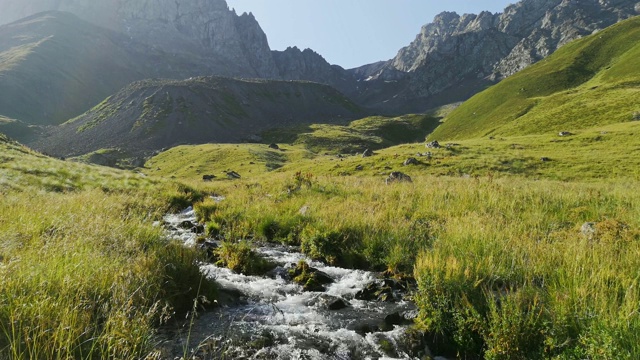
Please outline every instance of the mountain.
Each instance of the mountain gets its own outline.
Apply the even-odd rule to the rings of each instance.
[[[640,67],[637,62],[640,57],[640,17],[635,17],[592,35],[566,45],[544,60],[504,80],[498,84],[473,97],[448,115],[443,124],[431,135],[430,139],[458,139],[488,136],[505,136],[568,132],[598,126],[640,120]]]
[[[131,82],[148,78],[185,78],[209,73],[228,72],[228,65],[213,58],[198,57],[187,53],[169,56],[163,51],[132,39],[124,34],[88,23],[69,13],[55,11],[37,14],[7,25],[0,26],[0,115],[30,124],[59,124],[86,111]]]
[[[523,69],[547,56],[571,41],[593,33],[617,22],[640,13],[640,4],[633,0],[604,1],[596,0],[524,0],[506,8],[502,14],[481,13],[460,15],[450,12],[440,13],[431,24],[425,25],[412,43],[399,51],[396,57],[382,64],[373,64],[351,70],[352,74],[366,84],[363,92],[357,99],[369,104],[378,103],[386,110],[411,111],[421,111],[442,104],[463,100],[492,84]]]
[[[130,0],[108,1],[72,0],[35,0],[13,1],[1,0],[0,21],[10,21],[35,11],[48,10],[0,27],[0,116],[7,119],[0,123],[0,131],[7,131],[20,140],[31,142],[41,133],[31,125],[55,125],[80,115],[132,82],[153,78],[176,79],[216,75],[231,77],[313,81],[332,86],[361,106],[389,115],[424,111],[442,105],[467,99],[491,85],[552,53],[571,40],[594,32],[640,11],[635,1],[623,0],[611,1],[525,0],[506,8],[503,14],[482,13],[478,15],[442,13],[424,27],[413,43],[399,51],[394,59],[349,70],[330,64],[319,54],[309,49],[288,48],[284,51],[271,51],[266,36],[252,14],[237,15],[223,0]]]
[[[77,0],[26,0],[20,1],[0,0],[3,10],[0,14],[0,24],[17,20],[37,12],[56,10],[72,13],[90,23],[123,34],[130,39],[164,55],[167,59],[168,74],[160,77],[173,77],[175,70],[191,68],[194,62],[199,66],[201,76],[212,75],[290,80],[303,80],[316,81],[335,86],[344,91],[355,88],[355,81],[346,70],[329,64],[320,56],[309,50],[302,52],[296,49],[289,49],[283,52],[271,51],[265,34],[251,12],[240,15],[229,8],[225,0],[131,0],[109,1]],[[292,71],[285,70],[293,61],[299,67]],[[318,73],[304,70],[313,70],[322,68],[324,72]],[[345,77],[349,78],[351,86],[345,87]],[[208,66],[208,62],[216,62],[217,66]],[[180,62],[185,59],[192,59],[185,62]]]
[[[194,144],[214,142],[225,143],[260,140],[259,134],[266,129],[321,122],[343,123],[363,116],[367,113],[332,87],[310,82],[291,81],[245,80],[217,77],[199,77],[181,81],[173,80],[149,80],[133,83],[84,114],[58,127],[51,127],[47,135],[29,145],[38,150],[57,156],[76,156],[103,149],[117,148],[130,154],[141,156],[151,152],[181,144]]]
[[[95,25],[122,33],[134,40],[165,52],[167,56],[173,56],[177,53],[191,53],[199,57],[213,57],[233,67],[228,69],[226,75],[269,77],[274,76],[274,66],[266,36],[253,16],[249,13],[239,16],[228,8],[225,0],[132,0],[110,1],[76,0],[27,0],[25,1],[4,1],[0,22],[14,21],[37,12],[56,10],[72,13]]]

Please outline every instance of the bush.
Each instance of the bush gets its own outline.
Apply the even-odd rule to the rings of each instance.
[[[278,220],[273,217],[266,217],[260,220],[255,231],[256,235],[264,239],[269,242],[279,242],[291,245],[300,245],[300,237],[302,229],[308,220],[300,215],[296,215],[291,217],[285,217],[284,219]]]
[[[187,185],[179,184],[176,190],[171,193],[167,197],[169,204],[169,211],[173,212],[182,210],[192,205],[197,202],[201,201],[204,197],[203,193]]]
[[[194,305],[205,306],[213,303],[217,296],[217,290],[214,282],[203,275],[200,271],[198,263],[201,260],[200,255],[195,249],[188,248],[178,243],[171,243],[159,251],[159,259],[163,269],[165,270],[163,284],[161,290],[162,296],[168,303],[178,316],[182,315],[193,309]]]
[[[351,228],[327,231],[319,230],[313,227],[307,226],[303,231],[301,237],[301,251],[315,260],[319,260],[331,265],[349,268],[366,268],[367,264],[362,251],[363,246],[360,232]]]
[[[212,220],[215,214],[218,209],[219,205],[218,203],[211,199],[204,199],[206,200],[194,204],[194,208],[197,218],[198,222],[206,222]]]
[[[220,259],[217,264],[220,266],[224,266],[237,273],[248,275],[262,275],[275,267],[275,265],[266,260],[252,249],[248,242],[244,241],[236,242],[225,241],[216,251],[216,252]]]

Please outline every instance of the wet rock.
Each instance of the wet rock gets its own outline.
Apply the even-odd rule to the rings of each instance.
[[[340,310],[350,306],[350,303],[343,299],[339,297],[331,295],[325,294],[321,294],[307,302],[307,306],[319,306],[319,307],[327,310],[334,311]]]
[[[379,320],[366,320],[359,322],[353,323],[347,326],[347,329],[355,332],[358,334],[363,336],[367,334],[376,332],[380,331],[379,326]]]
[[[415,329],[410,329],[402,335],[398,341],[398,346],[402,351],[406,353],[412,358],[418,358],[422,359],[425,358],[429,359],[433,358],[432,352],[430,350],[425,334]]]
[[[426,148],[430,148],[435,149],[442,147],[441,146],[438,141],[433,141],[425,144]]]
[[[177,226],[181,229],[188,230],[194,229],[193,228],[197,225],[192,222],[187,220],[183,221]]]
[[[227,178],[232,180],[235,179],[240,179],[241,177],[241,175],[234,171],[230,171],[226,173]]]
[[[303,286],[303,291],[324,291],[325,289],[324,285],[333,283],[333,279],[325,273],[317,269],[310,267],[305,261],[301,261],[293,268],[289,270],[289,275],[293,280],[295,282]]]
[[[209,182],[216,178],[216,176],[214,175],[203,175],[202,178],[203,181],[208,182]]]
[[[381,351],[387,356],[392,358],[396,358],[399,356],[396,347],[395,342],[391,340],[383,334],[373,334],[373,338],[375,342],[378,346]]]
[[[369,284],[364,288],[356,293],[355,299],[359,300],[370,301],[393,302],[396,300],[394,296],[392,288],[384,284],[384,281],[376,281]]]
[[[393,330],[393,326],[400,325],[409,325],[413,323],[413,321],[409,319],[407,319],[404,315],[399,312],[395,312],[391,314],[390,314],[385,317],[384,322],[386,326],[390,326]]]
[[[393,172],[386,178],[385,182],[387,185],[394,182],[407,182],[411,183],[412,181],[411,177],[401,172]]]
[[[366,149],[362,154],[362,156],[363,158],[368,157],[370,157],[374,155],[373,151],[369,149]]]
[[[349,306],[349,303],[344,300],[340,298],[337,298],[327,304],[327,309],[330,310],[340,310],[345,308]]]
[[[418,160],[416,158],[412,157],[411,157],[406,160],[405,160],[403,164],[404,166],[413,165],[418,165],[420,164]]]
[[[278,145],[274,143],[273,143],[269,145],[270,150],[271,149],[278,150],[280,149]]]
[[[226,289],[220,288],[218,291],[218,295],[216,300],[217,306],[236,306],[242,304],[246,304],[247,302],[246,296],[240,291],[235,289]]]
[[[195,234],[204,234],[205,232],[205,226],[201,224],[196,224],[191,228],[191,232]]]
[[[216,248],[217,250],[218,246],[215,242],[209,240],[205,240],[203,243],[198,246],[198,248],[204,252],[205,252],[207,258],[210,262],[215,263],[218,259],[218,257],[216,253]]]
[[[264,275],[268,277],[274,279],[282,278],[283,279],[290,279],[288,269],[287,269],[282,266],[277,266]]]

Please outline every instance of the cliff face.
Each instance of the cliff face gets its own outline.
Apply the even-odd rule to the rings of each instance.
[[[278,74],[278,78],[285,80],[303,80],[329,84],[346,94],[352,94],[354,91],[355,77],[341,67],[336,65],[330,65],[321,55],[310,49],[301,50],[296,47],[290,47],[283,51],[273,51],[273,55],[277,68]]]
[[[373,98],[378,102],[383,102],[392,108],[402,108],[403,104],[410,104],[403,110],[419,111],[439,104],[461,100],[490,84],[523,69],[549,55],[566,43],[599,30],[640,13],[640,3],[635,0],[524,0],[506,8],[502,14],[483,12],[477,15],[471,14],[460,15],[450,12],[440,13],[431,24],[425,25],[412,43],[398,52],[397,56],[382,65],[362,67],[351,71],[358,79],[373,82],[367,87],[377,91],[379,96]],[[377,90],[384,87],[381,82],[398,81],[399,94],[393,94],[394,98],[384,98],[392,93]],[[363,97],[372,98],[365,90]]]

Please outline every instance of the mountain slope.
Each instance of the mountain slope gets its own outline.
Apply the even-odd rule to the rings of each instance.
[[[493,135],[520,135],[573,130],[633,120],[640,108],[640,68],[637,63],[640,56],[640,16],[610,27],[601,32],[567,45],[550,57],[531,67],[506,79],[499,84],[473,97],[451,113],[446,120],[430,137],[434,139],[457,139]]]
[[[70,14],[64,13],[45,13],[30,17],[18,22],[0,27],[0,110],[0,114],[8,117],[22,120],[35,124],[55,124],[77,115],[98,102],[119,88],[136,79],[144,78],[145,73],[134,59],[134,52],[129,47],[131,42],[123,36],[91,25]]]
[[[133,83],[84,114],[58,127],[51,128],[49,135],[29,145],[39,150],[58,156],[75,156],[106,148],[117,148],[135,155],[140,155],[181,144],[193,144],[213,142],[236,142],[254,139],[264,130],[297,124],[324,122],[342,123],[363,116],[365,112],[343,95],[329,86],[307,82],[252,80],[241,80],[217,77],[201,77],[182,81],[166,80],[149,80]]]

